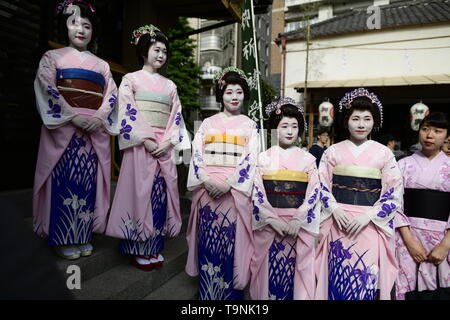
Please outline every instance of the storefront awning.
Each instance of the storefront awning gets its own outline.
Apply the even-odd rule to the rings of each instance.
[[[353,87],[372,87],[395,86],[427,85],[442,84],[450,84],[450,74],[438,74],[440,75],[408,76],[401,77],[379,78],[358,79],[336,80],[314,81],[308,81],[308,88],[330,88]],[[305,88],[305,82],[299,82],[287,86],[287,88]]]

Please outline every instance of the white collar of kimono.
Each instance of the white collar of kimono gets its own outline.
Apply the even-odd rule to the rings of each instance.
[[[226,122],[236,118],[240,116],[242,116],[242,114],[236,115],[232,115],[228,116],[223,112],[218,113],[218,115]]]
[[[74,53],[81,56],[82,55],[86,55],[86,54],[88,55],[93,54],[88,50],[81,51],[73,47],[68,46],[67,48],[71,49]]]
[[[142,71],[148,75],[152,77],[158,76],[161,75],[157,72],[152,73],[145,69],[141,69],[141,71]]]
[[[274,146],[278,149],[279,154],[283,156],[284,157],[289,157],[292,153],[293,152],[297,149],[299,148],[293,145],[288,148],[284,149],[277,145],[278,146]]]
[[[363,143],[359,145],[356,145],[351,141],[347,139],[346,141],[349,148],[353,155],[353,156],[358,157],[366,148],[368,146],[373,142],[372,140],[368,140]]]

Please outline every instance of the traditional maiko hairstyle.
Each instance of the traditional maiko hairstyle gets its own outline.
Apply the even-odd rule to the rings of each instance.
[[[381,129],[383,121],[383,108],[381,103],[378,98],[375,94],[370,92],[364,88],[359,88],[345,94],[345,95],[341,100],[339,104],[340,112],[344,112],[342,126],[348,130],[348,121],[354,110],[363,111],[368,111],[371,113],[374,120],[374,126],[373,130],[377,131]]]
[[[72,15],[71,11],[69,10],[71,6],[78,6],[80,9],[80,15],[81,17],[89,20],[92,26],[92,37],[90,42],[88,45],[88,50],[95,51],[96,46],[96,42],[99,32],[99,27],[98,18],[96,14],[96,11],[92,4],[87,1],[79,0],[67,0],[60,2],[56,8],[56,12],[58,16],[58,35],[59,41],[63,42],[64,45],[69,45],[68,33],[67,22],[68,18]]]
[[[144,66],[145,59],[148,58],[148,52],[150,48],[153,44],[157,42],[161,42],[165,44],[167,52],[167,57],[166,64],[168,60],[170,55],[170,50],[169,41],[166,35],[155,26],[150,24],[141,27],[133,31],[131,43],[136,46],[136,54],[140,67]]]
[[[244,93],[244,100],[247,101],[250,97],[250,93],[247,78],[242,70],[237,68],[232,67],[228,67],[214,77],[214,81],[216,82],[216,90],[215,88],[216,101],[222,104],[223,108],[223,96],[226,89],[229,84],[236,84],[240,85]]]
[[[304,107],[293,99],[288,97],[276,100],[267,105],[265,109],[266,113],[269,118],[268,121],[269,129],[276,129],[283,117],[288,117],[297,119],[299,131],[298,135],[301,136],[306,129],[307,131],[307,126],[306,121],[304,115]]]

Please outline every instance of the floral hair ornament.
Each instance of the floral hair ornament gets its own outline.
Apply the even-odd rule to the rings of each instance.
[[[372,103],[377,105],[380,115],[380,127],[382,126],[383,122],[383,107],[377,96],[373,93],[370,93],[367,89],[363,88],[359,88],[347,93],[344,96],[340,101],[339,104],[339,108],[341,112],[345,106],[345,109],[350,109],[351,105],[355,98],[360,97],[366,97],[371,100]]]
[[[151,24],[147,25],[144,25],[133,31],[131,44],[137,45],[139,40],[141,36],[145,34],[149,34],[151,38],[151,42],[155,42],[156,32],[157,31],[161,32],[162,33],[160,29],[155,26]]]
[[[234,72],[238,73],[240,77],[248,83],[248,80],[245,74],[241,69],[233,67],[227,67],[220,73],[216,73],[214,77],[214,82],[217,82],[220,86],[221,91],[226,84],[225,80],[223,79],[226,74],[230,72]]]
[[[285,105],[291,105],[295,106],[302,115],[304,122],[304,129],[306,132],[307,128],[307,123],[304,114],[304,110],[303,106],[299,103],[298,103],[293,99],[289,97],[284,97],[286,98],[280,98],[276,100],[273,101],[265,107],[265,111],[268,117],[273,112],[278,115],[281,114],[281,107]]]
[[[65,13],[67,9],[68,8],[72,6],[74,2],[82,3],[89,7],[89,8],[92,13],[96,13],[96,11],[92,4],[87,1],[83,0],[65,0],[61,2],[56,6],[56,13],[58,14]]]

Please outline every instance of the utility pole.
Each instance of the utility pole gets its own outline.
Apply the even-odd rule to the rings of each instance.
[[[313,106],[310,102],[308,96],[308,84],[309,62],[309,50],[311,38],[311,27],[310,22],[311,12],[317,11],[320,6],[320,3],[311,3],[304,6],[303,9],[307,12],[304,17],[306,24],[306,47],[305,76],[303,96],[304,99],[305,117],[307,113],[309,113],[308,122],[308,135],[309,139],[307,148],[309,149],[312,145],[313,135],[314,113]],[[303,136],[305,137],[305,132]]]
[[[308,93],[308,82],[309,60],[309,54],[310,32],[310,23],[308,18],[307,20],[307,25],[306,29],[307,33],[306,38],[306,57],[305,76],[304,97],[305,117],[307,112],[309,112],[308,124],[308,137],[310,137],[307,148],[309,149],[310,148],[312,144],[313,126],[313,109],[312,105],[309,104]]]

